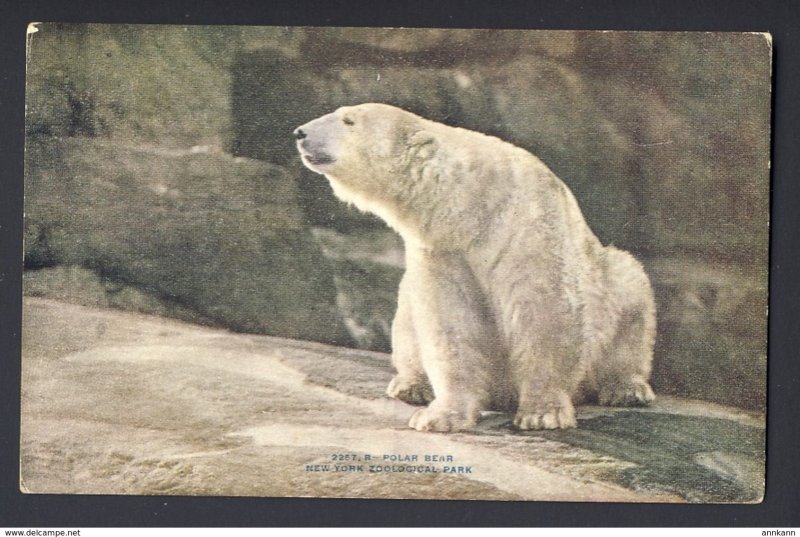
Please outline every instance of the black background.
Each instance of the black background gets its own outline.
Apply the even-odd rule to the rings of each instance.
[[[800,526],[800,485],[798,418],[800,414],[800,365],[798,331],[798,256],[800,189],[800,140],[797,133],[800,122],[800,4],[792,0],[659,0],[429,1],[255,1],[239,0],[193,1],[143,0],[122,3],[77,0],[15,2],[0,0],[0,237],[0,503],[0,527],[191,526],[695,526],[774,527]],[[767,475],[766,501],[758,505],[638,505],[565,503],[221,498],[22,495],[18,488],[24,102],[25,33],[28,22],[52,22],[372,26],[693,31],[766,31],[774,35],[773,128]]]

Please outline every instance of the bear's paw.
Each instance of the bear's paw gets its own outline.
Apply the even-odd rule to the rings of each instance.
[[[640,378],[635,378],[628,381],[611,383],[601,387],[598,396],[598,401],[601,405],[608,406],[648,406],[655,398],[654,393],[648,382]]]
[[[528,404],[518,410],[513,422],[515,427],[522,430],[560,429],[575,428],[577,424],[573,405],[566,394],[560,394],[550,399],[544,399],[538,403]]]
[[[431,402],[434,398],[434,394],[430,385],[426,379],[418,380],[411,380],[397,375],[392,379],[387,388],[386,392],[389,397],[397,399],[413,405],[425,405]]]
[[[427,407],[417,410],[412,416],[409,422],[409,426],[419,431],[428,432],[447,432],[464,431],[474,428],[477,423],[479,413],[475,412],[471,413],[459,411],[444,405],[437,405],[435,401]]]

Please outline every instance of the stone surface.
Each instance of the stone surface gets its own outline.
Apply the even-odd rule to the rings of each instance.
[[[26,267],[63,265],[88,267],[104,278],[123,283],[197,313],[199,317],[233,329],[332,342],[350,342],[335,305],[333,277],[297,203],[295,182],[283,169],[257,161],[234,158],[228,155],[193,151],[169,151],[125,146],[86,138],[44,139],[30,138],[27,149],[25,224]]]
[[[453,434],[416,433],[405,425],[414,408],[382,396],[392,372],[387,355],[285,339],[236,334],[138,314],[85,307],[29,297],[24,302],[21,460],[22,490],[33,493],[162,494],[193,495],[367,497],[459,499],[660,502],[759,502],[764,490],[764,416],[706,403],[663,397],[651,409],[578,408],[578,430],[520,433],[509,428],[510,415],[486,413],[476,432]],[[411,464],[383,460],[384,456],[420,456],[417,466],[431,466],[437,473],[390,472]],[[453,463],[423,462],[425,455],[452,455]],[[443,466],[468,466],[470,473],[446,474]],[[332,461],[333,455],[356,455],[357,461]],[[337,471],[336,466],[361,467],[364,471]],[[370,472],[370,465],[384,468],[382,472]]]

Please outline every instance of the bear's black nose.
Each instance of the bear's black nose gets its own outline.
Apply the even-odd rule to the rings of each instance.
[[[301,140],[305,138],[307,136],[305,132],[299,128],[294,131],[294,135],[297,140]]]

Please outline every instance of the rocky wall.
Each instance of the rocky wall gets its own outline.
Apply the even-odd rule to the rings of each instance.
[[[113,142],[74,138],[64,140],[29,138],[26,159],[26,201],[25,246],[27,267],[78,266],[88,268],[108,280],[132,286],[165,302],[196,312],[198,319],[238,330],[345,344],[351,341],[336,310],[333,275],[296,202],[296,183],[283,169],[263,162],[220,154],[122,146]]]

